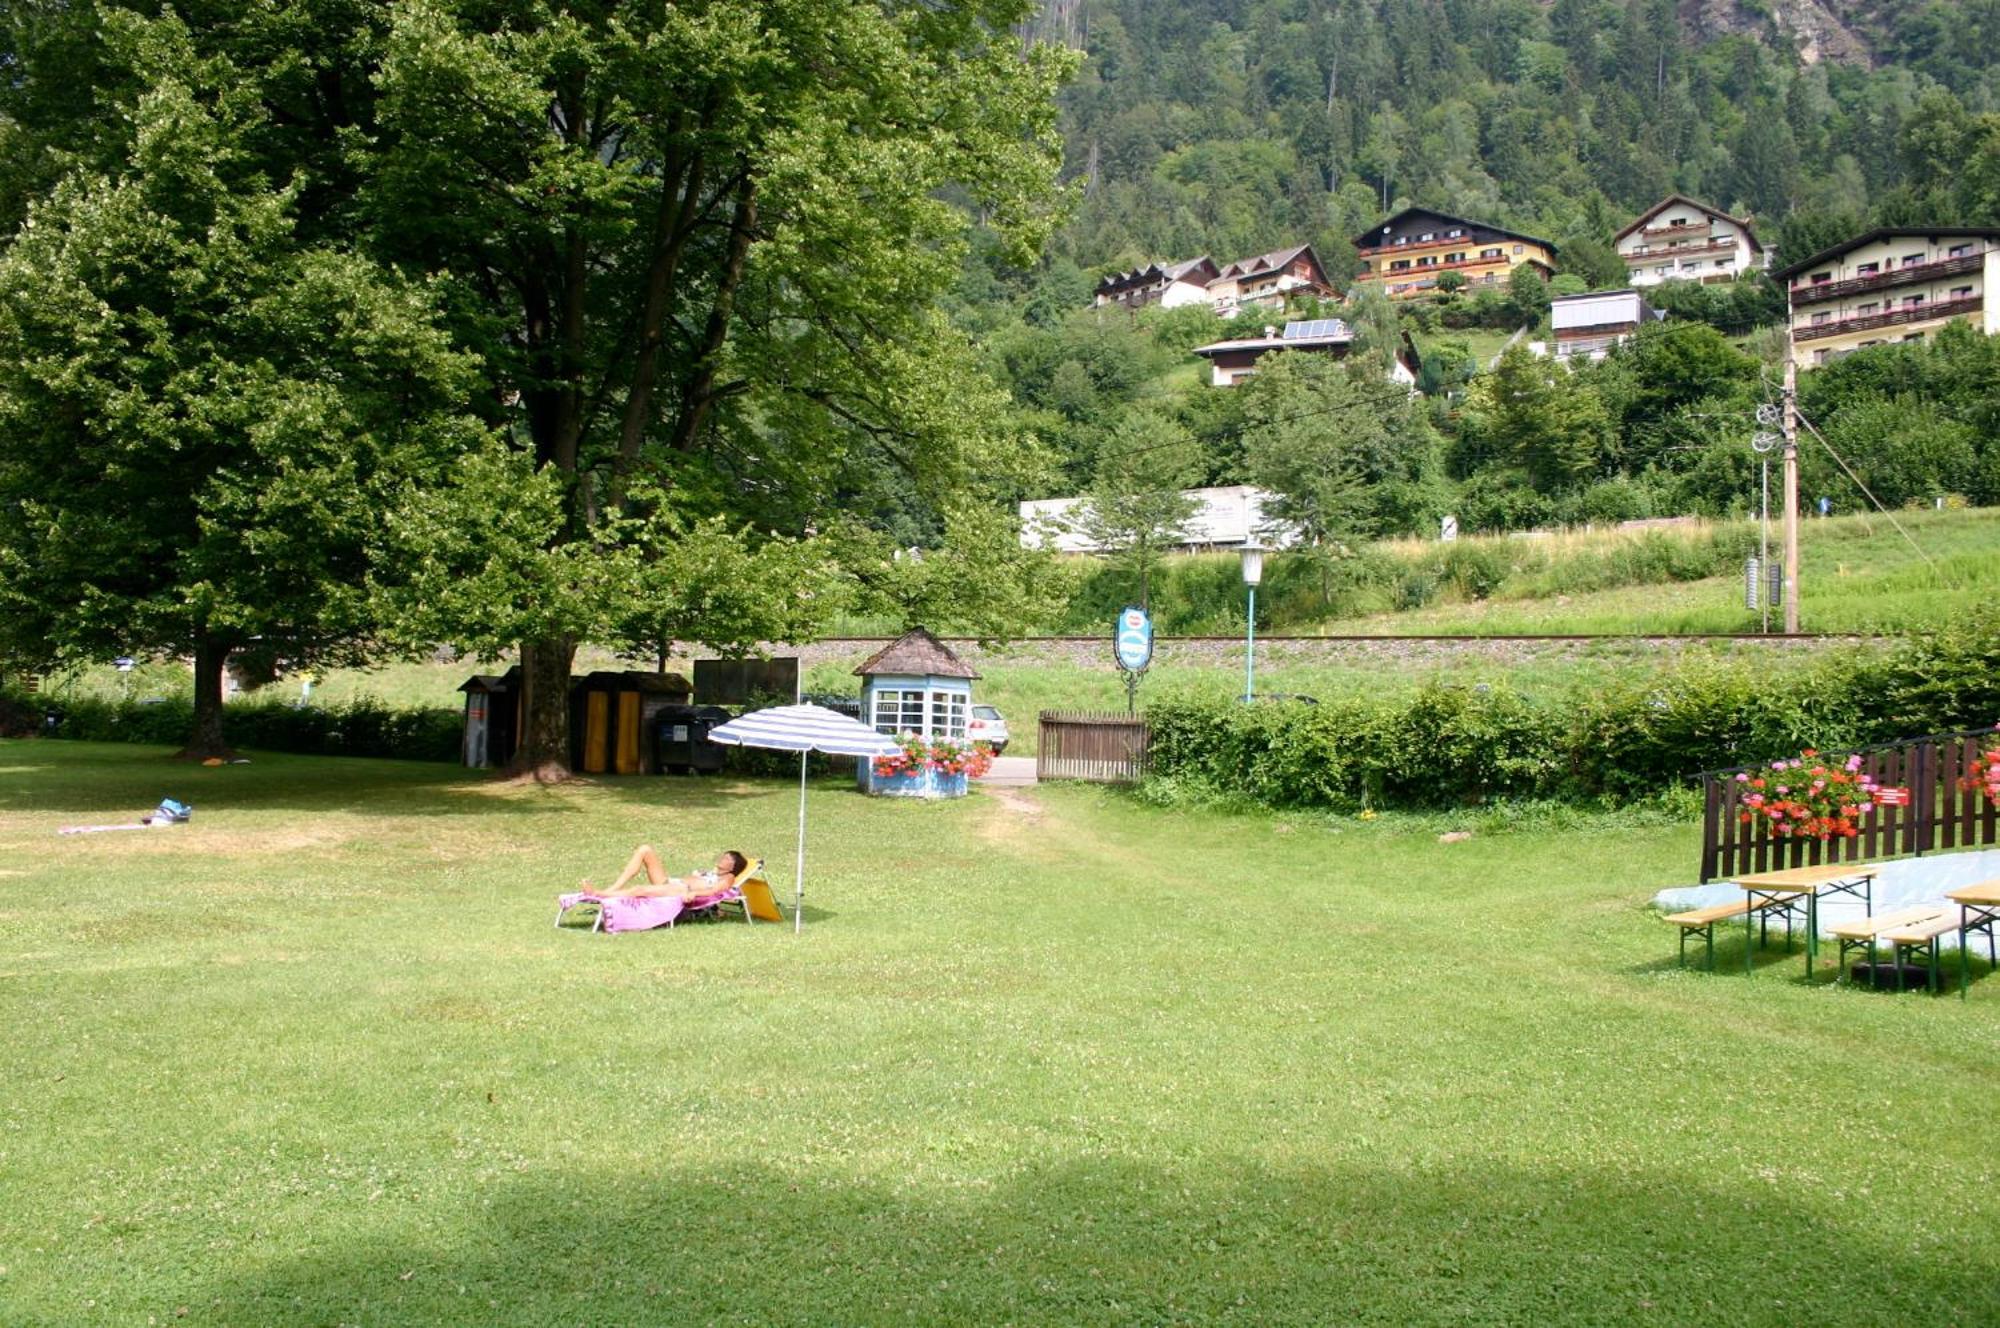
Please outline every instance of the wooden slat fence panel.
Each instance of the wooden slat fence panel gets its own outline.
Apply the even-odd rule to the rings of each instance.
[[[1743,785],[1736,780],[1737,773],[1769,774],[1768,764],[1704,773],[1702,882],[1822,862],[1860,861],[2000,843],[2000,809],[1986,802],[1980,790],[1960,787],[1971,765],[1987,742],[1997,738],[1991,729],[1922,737],[1859,749],[1863,771],[1881,783],[1910,789],[1910,802],[1904,806],[1878,806],[1862,819],[1858,837],[1823,845],[1818,841],[1773,836],[1763,820],[1740,824]]]
[[[1098,712],[1043,711],[1040,715],[1037,760],[1037,780],[1073,779],[1100,782],[1138,782],[1145,774],[1150,734],[1143,716]]]

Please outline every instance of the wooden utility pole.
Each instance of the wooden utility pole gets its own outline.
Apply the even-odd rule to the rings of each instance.
[[[1799,494],[1796,393],[1796,368],[1793,339],[1788,319],[1783,370],[1782,401],[1784,544],[1784,632],[1797,635],[1800,629],[1799,610]]]

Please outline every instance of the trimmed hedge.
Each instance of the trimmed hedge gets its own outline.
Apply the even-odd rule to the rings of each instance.
[[[1170,697],[1149,707],[1152,776],[1276,807],[1441,808],[1507,798],[1623,803],[1659,795],[1699,773],[1795,753],[1803,747],[1838,749],[1990,724],[2000,715],[2000,619],[1984,619],[1954,630],[1911,639],[1883,653],[1844,649],[1804,660],[1690,659],[1598,688],[1585,697],[1546,700],[1505,688],[1429,682],[1410,693],[1354,696],[1315,706]]]
[[[394,707],[365,698],[333,706],[299,706],[270,702],[233,702],[224,707],[224,734],[232,745],[253,749],[315,755],[334,755],[455,762],[461,754],[463,712],[448,708]],[[192,699],[185,697],[146,702],[40,696],[14,699],[39,711],[53,709],[62,716],[52,736],[65,739],[184,745],[192,729]]]

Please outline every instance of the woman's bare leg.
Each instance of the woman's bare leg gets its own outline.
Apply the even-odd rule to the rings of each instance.
[[[619,875],[607,890],[600,892],[607,895],[622,893],[643,893],[639,891],[626,892],[625,887],[643,871],[650,885],[655,887],[666,885],[668,878],[659,857],[651,845],[641,845],[636,849]]]

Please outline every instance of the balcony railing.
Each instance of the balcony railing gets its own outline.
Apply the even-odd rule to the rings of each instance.
[[[1435,248],[1460,246],[1468,243],[1465,236],[1427,241],[1410,240],[1402,244],[1391,244],[1357,248],[1357,255],[1364,257],[1387,253],[1419,251]]]
[[[1819,283],[1795,282],[1790,287],[1792,304],[1817,303],[1881,289],[1923,282],[1980,269],[1984,264],[1987,250],[1981,249],[1971,254],[1915,265],[1901,267],[1860,277]]]
[[[1662,240],[1697,235],[1706,235],[1711,233],[1711,224],[1706,218],[1701,221],[1685,223],[1681,225],[1665,225],[1643,229],[1639,234],[1648,240],[1660,239]]]
[[[1385,268],[1380,271],[1383,277],[1405,277],[1451,270],[1471,268],[1510,263],[1509,259],[1505,255],[1482,258],[1476,256],[1454,261],[1446,261],[1393,269]],[[1371,274],[1363,273],[1364,278]]]
[[[1626,339],[1622,334],[1581,338],[1558,338],[1555,347],[1555,359],[1563,359],[1607,353]]]
[[[1983,307],[1983,297],[1976,296],[1900,308],[1891,311],[1795,327],[1793,334],[1794,340],[1803,341],[1917,322],[1931,321],[1979,312]]]
[[[1705,244],[1653,249],[1646,252],[1631,252],[1622,256],[1628,266],[1643,266],[1658,260],[1668,260],[1686,257],[1698,257],[1710,254],[1732,254],[1738,251],[1738,242],[1732,239],[1721,239]]]
[[[1634,321],[1627,320],[1620,322],[1579,326],[1554,329],[1554,337],[1560,343],[1565,341],[1606,337],[1622,337],[1636,332],[1638,324]]]

